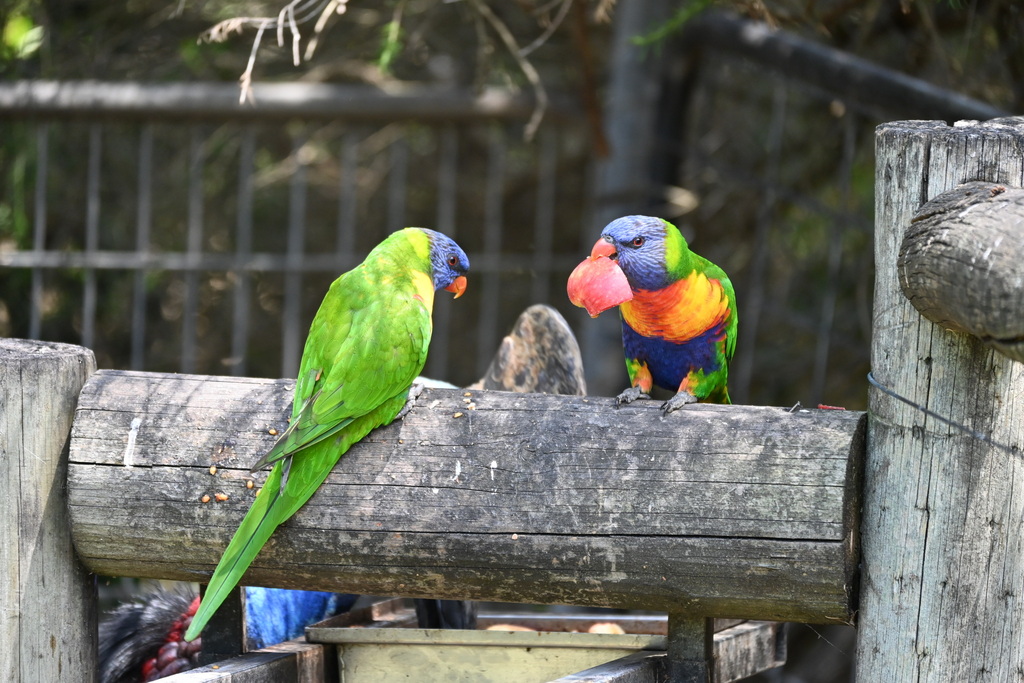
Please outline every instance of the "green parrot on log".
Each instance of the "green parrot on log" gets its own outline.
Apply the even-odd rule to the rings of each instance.
[[[451,239],[431,229],[407,228],[391,234],[368,254],[362,263],[333,282],[311,324],[301,360],[290,425],[270,451],[253,466],[253,471],[272,463],[273,469],[223,554],[184,639],[190,641],[199,636],[208,621],[236,585],[275,529],[307,502],[346,451],[375,428],[392,422],[404,408],[412,383],[424,366],[432,330],[432,310],[435,290],[444,289],[460,297],[465,290],[469,261],[464,251]]]

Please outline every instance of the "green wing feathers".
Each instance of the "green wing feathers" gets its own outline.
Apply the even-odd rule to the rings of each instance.
[[[198,610],[185,636],[186,640],[191,640],[198,636],[215,612],[235,587],[276,528],[295,513],[316,492],[340,457],[352,445],[378,426],[391,422],[405,404],[407,390],[368,414],[350,422],[349,426],[334,439],[322,441],[315,446],[306,448],[287,459],[276,463],[258,495],[226,548],[203,597]],[[282,477],[286,471],[286,486],[281,488]]]
[[[305,346],[295,392],[291,423],[272,449],[257,462],[253,470],[273,462],[273,469],[221,558],[186,636],[187,641],[197,637],[220,605],[241,578],[275,529],[308,501],[347,449],[376,427],[391,422],[403,407],[411,384],[424,365],[431,334],[431,299],[422,296],[421,285],[425,278],[415,273],[431,273],[426,255],[419,261],[388,258],[378,247],[363,264],[335,280],[314,319]]]

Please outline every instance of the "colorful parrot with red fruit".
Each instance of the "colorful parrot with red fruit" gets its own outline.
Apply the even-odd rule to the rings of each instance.
[[[654,385],[677,392],[662,407],[666,414],[692,402],[731,403],[727,387],[728,367],[735,350],[737,330],[736,300],[733,286],[723,269],[690,250],[678,228],[663,219],[645,216],[627,216],[612,221],[604,228],[589,257],[569,277],[568,291],[571,302],[586,308],[593,317],[617,304],[620,312],[626,364],[631,386],[616,397],[619,405],[648,397]]]

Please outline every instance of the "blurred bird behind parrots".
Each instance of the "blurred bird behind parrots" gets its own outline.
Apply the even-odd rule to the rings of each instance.
[[[184,637],[193,641],[233,588],[277,526],[294,514],[315,492],[344,452],[371,431],[396,419],[405,404],[410,386],[424,366],[432,329],[432,311],[435,289],[445,289],[459,297],[465,291],[468,256],[454,241],[440,233],[422,228],[406,228],[390,235],[369,253],[363,263],[334,281],[313,320],[300,363],[290,424],[273,448],[253,466],[254,470],[273,463],[271,473],[223,554],[197,612]]]
[[[662,407],[666,414],[692,402],[731,403],[727,387],[728,367],[735,350],[737,327],[736,301],[733,287],[724,270],[690,250],[686,241],[677,228],[663,219],[645,216],[625,216],[606,225],[588,258],[571,274],[567,289],[572,303],[586,308],[594,316],[615,305],[619,306],[627,371],[632,385],[616,398],[620,405],[648,395],[654,385],[678,392]]]

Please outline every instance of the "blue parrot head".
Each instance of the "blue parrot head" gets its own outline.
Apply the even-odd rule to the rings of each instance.
[[[634,215],[619,218],[606,225],[592,251],[592,257],[607,256],[618,263],[633,290],[658,290],[671,284],[674,280],[671,275],[671,264],[678,261],[679,246],[686,248],[685,240],[675,227],[660,218]]]
[[[467,284],[467,280],[465,276],[469,269],[469,260],[462,248],[453,240],[440,232],[428,229],[422,229],[427,235],[430,241],[430,258],[432,269],[432,278],[435,289],[444,289],[455,294],[455,298],[460,297],[465,291]]]

